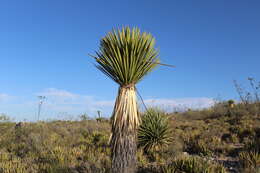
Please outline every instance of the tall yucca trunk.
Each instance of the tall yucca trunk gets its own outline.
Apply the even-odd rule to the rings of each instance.
[[[137,128],[139,124],[139,119],[137,110],[136,93],[135,88],[132,84],[131,86],[121,87],[119,89],[118,94],[115,105],[112,120],[112,132],[111,147],[112,169],[112,173],[134,173],[136,170],[136,149],[137,151],[136,136]]]

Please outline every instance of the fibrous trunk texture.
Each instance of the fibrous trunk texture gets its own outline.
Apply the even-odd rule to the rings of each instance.
[[[139,119],[137,109],[136,94],[134,86],[126,87],[120,87],[118,93],[116,101],[112,118],[112,128],[111,149],[112,169],[112,173],[134,173],[136,170],[136,152],[137,148],[136,139],[136,132],[139,125]]]

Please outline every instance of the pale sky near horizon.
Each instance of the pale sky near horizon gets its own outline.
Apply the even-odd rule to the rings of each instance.
[[[114,27],[129,26],[137,26],[143,31],[150,32],[156,39],[156,47],[160,49],[160,56],[163,63],[176,65],[175,69],[160,67],[153,72],[137,85],[142,96],[148,105],[158,105],[168,110],[172,110],[179,105],[195,108],[206,107],[212,104],[214,98],[227,99],[239,99],[232,82],[235,79],[247,87],[247,77],[253,77],[260,82],[260,1],[256,0],[219,0],[215,1],[199,0],[176,1],[168,0],[163,1],[147,0],[140,1],[134,0],[97,1],[71,0],[28,0],[24,1],[16,0],[1,0],[0,6],[0,113],[5,113],[18,120],[35,120],[37,111],[37,95],[43,95],[47,97],[43,105],[42,114],[42,119],[56,119],[78,115],[85,112],[92,116],[96,116],[96,111],[101,110],[107,117],[112,110],[118,86],[96,69],[93,65],[93,61],[87,54],[93,54],[98,48],[100,38]]]

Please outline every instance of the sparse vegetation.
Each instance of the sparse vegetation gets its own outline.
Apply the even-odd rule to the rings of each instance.
[[[182,172],[189,173],[226,173],[226,169],[221,165],[217,163],[211,163],[211,162],[206,160],[199,157],[183,157],[185,158],[180,158],[175,160],[171,163],[168,165],[164,167],[163,171],[166,173],[184,173]]]
[[[256,99],[248,103],[229,101],[218,102],[210,108],[202,110],[188,110],[184,112],[172,113],[166,113],[157,109],[149,109],[141,115],[142,119],[138,132],[138,143],[139,147],[137,151],[138,168],[137,173],[239,173],[259,173],[260,169],[260,110],[259,103]],[[84,114],[80,116],[80,121],[56,121],[31,123],[27,122],[21,123],[17,123],[11,122],[7,115],[2,115],[0,126],[0,173],[97,173],[111,173],[111,151],[109,142],[111,138],[110,120],[98,121],[89,119],[87,115]]]
[[[145,113],[143,117],[143,124],[140,126],[139,137],[140,146],[137,152],[138,164],[138,172],[143,173],[153,172],[156,173],[182,172],[186,173],[193,172],[208,172],[212,173],[233,172],[255,172],[259,171],[260,121],[260,114],[251,114],[250,106],[244,107],[240,103],[234,104],[232,117],[227,112],[226,102],[215,105],[211,108],[199,111],[197,110],[189,110],[188,112],[167,114],[153,109]],[[8,121],[0,122],[0,172],[15,173],[61,173],[65,172],[72,173],[95,172],[107,173],[111,172],[111,162],[110,158],[111,152],[109,145],[110,131],[110,127],[109,120],[99,122],[83,118],[81,121],[60,121],[29,123],[15,123]],[[149,136],[149,128],[153,135]],[[155,137],[152,141],[150,137]]]

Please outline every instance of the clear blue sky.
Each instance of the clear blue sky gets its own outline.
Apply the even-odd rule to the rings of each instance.
[[[37,109],[36,96],[40,94],[79,97],[75,102],[84,101],[88,98],[90,102],[95,100],[99,106],[114,99],[117,91],[117,85],[93,67],[93,61],[87,54],[93,54],[98,48],[100,38],[114,27],[119,27],[124,25],[140,27],[142,31],[151,32],[156,38],[162,62],[176,65],[176,69],[160,67],[144,79],[138,86],[144,99],[165,99],[202,98],[215,98],[219,96],[224,99],[238,98],[231,81],[236,79],[244,84],[248,75],[260,80],[260,0],[247,1],[243,0],[219,0],[213,1],[203,0],[169,1],[137,0],[126,1],[120,0],[115,1],[55,0],[28,0],[24,1],[18,0],[1,0],[0,5],[0,88],[0,111],[11,115],[19,119],[26,118],[31,120]],[[70,112],[69,110],[58,108],[53,110],[52,117],[58,112]],[[77,106],[72,108],[74,112],[91,111],[82,107],[76,111]],[[45,109],[45,116],[52,114]],[[49,106],[58,100],[53,99]]]

